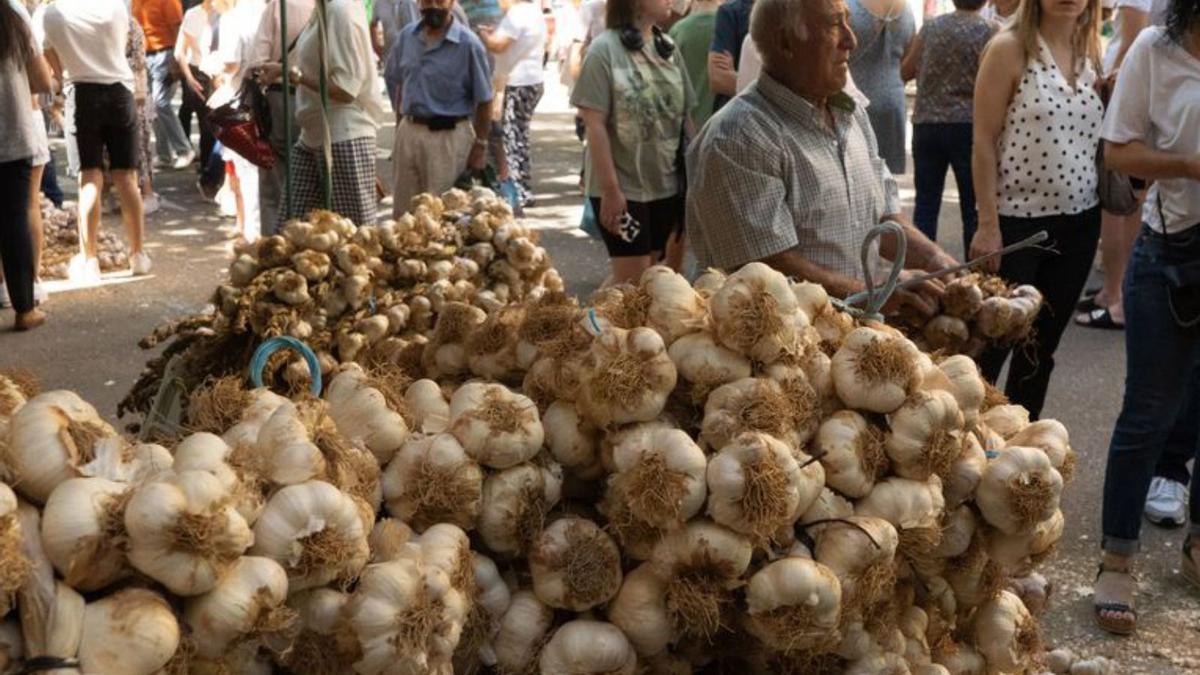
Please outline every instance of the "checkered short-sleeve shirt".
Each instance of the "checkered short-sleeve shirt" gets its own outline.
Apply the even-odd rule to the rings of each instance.
[[[885,215],[899,213],[898,190],[894,179],[882,161],[863,105],[847,93],[830,100],[835,129],[827,127],[821,111],[763,72],[755,84],[715,115],[692,143],[687,159],[689,182],[686,226],[696,257],[703,267],[732,268],[795,248],[810,261],[842,275],[862,278],[860,247],[870,229]],[[877,274],[880,260],[876,248],[872,273]]]

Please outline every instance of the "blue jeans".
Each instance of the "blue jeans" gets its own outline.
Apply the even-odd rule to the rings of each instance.
[[[177,114],[173,111],[171,102],[178,83],[171,70],[174,57],[172,48],[146,55],[152,95],[156,112],[154,123],[157,156],[161,162],[166,163],[191,151],[191,145],[184,131]]]
[[[1174,320],[1169,305],[1164,267],[1200,259],[1200,226],[1173,236],[1170,242],[1145,228],[1135,244],[1124,281],[1123,298],[1126,320],[1126,352],[1127,370],[1123,404],[1110,444],[1104,487],[1103,522],[1103,550],[1120,555],[1133,555],[1138,549],[1142,509],[1156,465],[1176,424],[1190,424],[1193,441],[1200,426],[1200,418],[1180,416],[1188,396],[1200,396],[1200,330],[1181,328]],[[1200,471],[1192,471],[1190,504],[1191,536],[1200,534]],[[1193,445],[1193,457],[1200,448]]]
[[[937,240],[938,222],[947,170],[952,168],[959,193],[962,224],[964,253],[968,250],[977,227],[977,219],[971,165],[973,125],[969,123],[922,123],[913,125],[912,151],[914,160],[914,180],[916,195],[913,219],[917,228],[932,240]]]
[[[56,208],[62,208],[64,197],[63,192],[58,182],[54,158],[51,155],[51,159],[44,167],[40,187],[41,192],[54,204]]]

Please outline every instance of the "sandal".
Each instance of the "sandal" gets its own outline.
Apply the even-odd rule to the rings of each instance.
[[[1097,302],[1097,298],[1103,287],[1096,287],[1085,290],[1080,299],[1076,305],[1076,310],[1080,312],[1088,312],[1101,307]]]
[[[1097,576],[1094,590],[1093,611],[1097,625],[1102,629],[1112,634],[1124,636],[1133,634],[1136,630],[1137,614],[1134,604],[1137,586],[1136,578],[1127,569],[1123,570],[1107,568],[1101,563]],[[1101,593],[1101,579],[1109,581],[1109,592]],[[1104,615],[1105,612],[1129,615],[1132,618],[1119,618]],[[1127,601],[1101,599],[1103,595],[1113,598],[1128,597]]]
[[[1123,331],[1125,327],[1123,323],[1118,323],[1114,320],[1110,311],[1106,308],[1097,308],[1090,311],[1080,313],[1075,316],[1074,322],[1083,327],[1094,328],[1108,330],[1119,330]]]
[[[1183,577],[1199,590],[1200,588],[1200,564],[1190,552],[1192,547],[1192,539],[1189,537],[1185,539],[1183,547],[1183,559],[1181,569]]]

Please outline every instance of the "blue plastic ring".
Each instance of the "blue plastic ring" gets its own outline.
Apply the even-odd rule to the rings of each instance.
[[[250,366],[250,378],[255,388],[264,387],[262,376],[269,359],[273,354],[281,349],[289,348],[299,352],[304,359],[309,368],[311,379],[311,391],[314,396],[320,396],[322,389],[322,378],[319,360],[313,350],[300,340],[289,336],[278,336],[267,339],[258,347],[253,355]]]

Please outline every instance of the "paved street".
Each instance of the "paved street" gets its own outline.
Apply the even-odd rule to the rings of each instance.
[[[1124,371],[1122,334],[1070,328],[1064,338],[1045,414],[1065,422],[1080,460],[1077,477],[1062,501],[1068,524],[1059,552],[1042,570],[1056,585],[1051,608],[1043,620],[1049,645],[1068,645],[1085,655],[1105,655],[1119,659],[1122,673],[1200,673],[1200,595],[1190,591],[1178,573],[1180,534],[1146,526],[1144,544],[1147,555],[1137,571],[1142,582],[1140,638],[1120,640],[1104,637],[1092,626],[1089,591],[1094,577],[1104,462],[1110,432],[1120,404]],[[110,418],[150,354],[140,351],[135,342],[161,322],[202,307],[225,273],[227,234],[220,229],[233,223],[216,215],[214,206],[201,203],[191,172],[160,172],[157,189],[181,210],[164,209],[149,219],[147,238],[155,264],[154,275],[145,279],[113,278],[100,288],[55,293],[49,305],[50,320],[44,328],[29,334],[0,333],[0,366],[18,366],[36,373],[45,388],[72,387]],[[573,293],[586,295],[599,284],[607,272],[604,248],[577,229],[581,200],[577,188],[580,151],[563,91],[551,88],[534,121],[534,159],[538,205],[527,214],[530,223],[543,231],[542,240]],[[952,254],[961,255],[957,200],[951,179],[942,216],[942,242]],[[905,206],[912,206],[911,177],[904,177]],[[105,216],[105,227],[120,227],[117,216]],[[390,146],[390,130],[385,130],[380,145]]]

